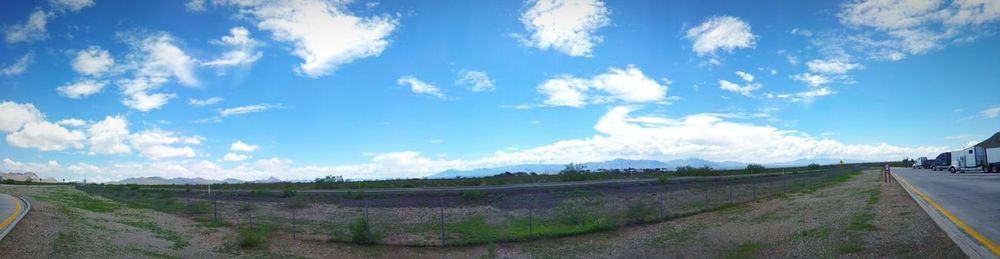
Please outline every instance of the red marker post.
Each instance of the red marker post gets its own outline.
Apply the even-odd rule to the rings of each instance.
[[[891,177],[890,167],[889,164],[884,164],[884,174],[883,172],[884,182],[886,183],[890,183],[892,182]]]

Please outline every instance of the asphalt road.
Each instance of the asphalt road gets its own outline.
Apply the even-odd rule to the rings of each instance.
[[[975,172],[960,173],[952,174],[946,171],[937,171],[900,168],[893,168],[892,171],[897,177],[901,177],[969,227],[994,243],[1000,242],[1000,174],[990,174]]]
[[[16,221],[21,214],[27,209],[20,199],[7,194],[0,193],[0,239],[1,239],[16,225]]]

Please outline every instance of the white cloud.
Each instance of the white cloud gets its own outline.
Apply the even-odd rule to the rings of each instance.
[[[0,168],[4,168],[0,171],[13,172],[33,172],[37,174],[46,174],[62,172],[63,168],[57,161],[53,160],[49,160],[45,163],[41,163],[21,162],[12,160],[8,158],[4,158],[0,164]],[[46,178],[42,176],[40,177]]]
[[[153,160],[159,160],[168,158],[181,157],[191,158],[196,156],[196,152],[191,147],[185,146],[175,146],[182,143],[182,138],[176,136],[176,133],[157,129],[152,129],[132,134],[128,136],[128,141],[132,148],[138,150],[141,155]]]
[[[397,79],[397,84],[403,86],[408,86],[412,92],[420,94],[426,94],[436,96],[440,98],[444,98],[444,95],[440,89],[435,86],[428,83],[422,81],[412,76],[405,76]]]
[[[94,5],[93,0],[49,0],[50,4],[54,9],[59,10],[78,11],[84,8],[89,7]]]
[[[209,97],[211,98],[203,99],[189,99],[189,104],[193,106],[197,106],[200,107],[212,105],[216,104],[224,100],[222,99],[224,98],[216,97]]]
[[[968,42],[991,32],[987,26],[1000,20],[1000,2],[989,0],[957,0],[953,1],[931,0],[896,1],[870,0],[856,0],[844,3],[838,15],[842,24],[858,29],[873,29],[875,33],[863,32],[846,38],[850,40],[844,44],[852,47],[859,46],[873,59],[882,60],[898,60],[904,58],[906,54],[915,55],[943,47],[950,42]]]
[[[6,136],[7,143],[15,147],[28,148],[34,148],[43,151],[59,151],[67,149],[79,149],[84,147],[83,140],[85,140],[85,136],[82,132],[74,130],[68,130],[58,125],[45,121],[38,122],[30,122],[24,125],[21,129]]]
[[[227,46],[232,49],[213,60],[203,62],[202,65],[212,67],[223,68],[233,66],[248,66],[258,60],[262,55],[261,51],[256,51],[256,47],[260,44],[254,39],[250,38],[248,30],[242,27],[235,27],[230,30],[230,35],[224,36],[218,40],[213,40],[212,43],[218,45]]]
[[[187,10],[193,12],[202,12],[206,10],[205,5],[205,0],[190,0],[189,2],[185,4],[186,11]]]
[[[755,78],[753,75],[747,72],[741,71],[736,71],[735,73],[742,79],[747,82],[753,82]]]
[[[122,115],[117,116],[107,116],[104,120],[97,122],[90,126],[87,130],[89,136],[88,141],[90,145],[90,152],[94,154],[112,154],[131,153],[131,148],[125,142],[129,135],[128,122]]]
[[[783,93],[779,94],[769,93],[764,95],[770,99],[778,99],[783,100],[789,102],[803,102],[807,103],[812,102],[815,98],[819,97],[828,96],[836,94],[836,91],[830,89],[825,87],[819,87],[805,91],[792,94]]]
[[[476,92],[493,91],[495,88],[495,83],[489,77],[487,73],[480,71],[463,70],[459,72],[460,78],[456,82],[457,85],[463,85],[468,87],[472,91]]]
[[[5,41],[9,44],[42,40],[46,39],[48,36],[47,32],[45,28],[51,15],[40,9],[37,9],[30,14],[25,24],[16,24],[5,28]]]
[[[31,51],[16,60],[14,63],[1,69],[0,70],[0,74],[7,76],[13,76],[22,74],[26,72],[29,65],[34,62],[34,55]]]
[[[987,109],[986,109],[980,112],[980,114],[984,117],[991,118],[995,118],[999,116],[1000,116],[1000,107],[995,107]]]
[[[233,162],[238,161],[243,161],[249,158],[249,156],[247,155],[231,153],[224,154],[223,161]]]
[[[104,81],[90,80],[88,79],[74,82],[57,88],[58,93],[65,97],[76,99],[82,98],[94,94],[99,93],[108,83],[108,81]]]
[[[237,141],[232,144],[231,145],[230,149],[231,151],[240,152],[253,152],[259,149],[259,146],[255,145],[248,144],[244,142],[240,141]]]
[[[707,54],[714,55],[717,50],[723,50],[731,53],[735,49],[755,47],[757,36],[752,34],[750,25],[736,17],[728,16],[723,16],[719,17],[712,17],[708,19],[700,25],[689,29],[686,34],[686,38],[693,42],[693,49],[700,57]]]
[[[190,122],[195,123],[210,123],[221,122],[223,118],[231,116],[252,113],[256,113],[274,109],[281,109],[286,107],[281,105],[263,104],[257,104],[253,105],[249,105],[227,108],[218,110],[218,115],[210,117],[192,121]]]
[[[270,31],[274,40],[294,44],[292,53],[304,60],[296,70],[310,77],[318,77],[328,74],[341,65],[350,63],[357,59],[380,55],[389,44],[388,38],[398,25],[398,19],[387,15],[364,17],[355,16],[347,8],[348,1],[295,0],[291,1],[232,1],[228,2],[243,8],[242,12],[256,18],[258,29]]]
[[[257,105],[253,105],[241,106],[223,109],[219,111],[219,115],[223,117],[228,117],[228,116],[245,114],[250,113],[254,113],[266,111],[272,109],[281,108],[281,105],[259,104]]]
[[[71,63],[72,68],[77,72],[85,75],[94,76],[100,75],[107,71],[116,63],[107,50],[103,50],[97,46],[91,46],[87,49],[78,51],[76,56]]]
[[[594,34],[597,30],[606,26],[610,23],[610,12],[602,1],[596,0],[529,0],[530,8],[521,15],[520,20],[531,34],[530,38],[518,36],[523,44],[545,50],[551,48],[571,56],[590,56],[594,46],[602,41],[602,37]]]
[[[859,64],[830,59],[831,60],[812,60],[806,63],[809,71],[814,73],[837,74],[845,74],[851,70],[856,69],[862,68],[863,66]]]
[[[0,131],[11,132],[15,132],[22,128],[25,124],[44,121],[44,116],[34,105],[29,103],[21,104],[8,101],[0,102]]]
[[[58,125],[76,127],[81,127],[87,125],[87,122],[79,119],[71,118],[69,119],[64,119],[57,122],[55,123]]]
[[[746,82],[744,86],[741,86],[735,83],[730,82],[726,80],[719,80],[719,88],[723,90],[741,94],[741,95],[749,97],[753,97],[752,91],[756,90],[762,87],[761,85],[756,83]]]
[[[581,107],[589,103],[605,103],[613,101],[619,101],[631,103],[640,103],[663,102],[669,99],[666,95],[668,88],[668,83],[661,83],[649,78],[638,67],[630,66],[626,69],[612,68],[606,73],[595,76],[589,79],[578,78],[568,75],[564,75],[545,81],[537,87],[538,92],[546,96],[545,105],[552,106],[562,106]]]
[[[804,82],[809,85],[813,87],[819,87],[828,83],[832,81],[832,79],[826,76],[817,74],[805,73],[800,74],[792,75],[792,79]]]
[[[132,71],[134,78],[130,79],[121,79],[116,82],[119,86],[125,98],[121,102],[128,107],[144,112],[162,107],[176,95],[168,93],[151,93],[156,89],[168,82],[170,78],[175,78],[182,84],[191,86],[198,85],[194,70],[197,61],[188,55],[178,46],[178,42],[172,35],[163,32],[149,33],[132,31],[119,34],[123,41],[131,46],[132,52],[127,55],[125,68]]]

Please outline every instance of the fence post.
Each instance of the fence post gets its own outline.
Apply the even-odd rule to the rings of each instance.
[[[218,224],[218,216],[217,203],[217,199],[213,199],[213,218],[216,224]],[[213,198],[215,198],[214,196]]]
[[[443,193],[440,199],[440,223],[441,245],[444,246],[446,245],[445,238],[445,231],[444,210],[444,206]]]
[[[531,205],[530,203],[528,209],[529,227],[529,240],[532,239],[533,239],[533,203]]]
[[[727,189],[729,194],[729,204],[732,205],[733,203],[733,189],[732,185],[727,185]]]
[[[708,191],[708,187],[706,187],[703,183],[702,185],[704,193],[704,202],[705,206],[703,207],[707,210],[709,208]]]
[[[292,212],[292,232],[293,240],[297,239],[296,238],[296,215],[295,213],[297,209],[293,208],[291,214]]]
[[[658,193],[659,211],[659,217],[661,220],[665,219],[664,216],[664,210],[663,197],[663,193],[661,192]]]

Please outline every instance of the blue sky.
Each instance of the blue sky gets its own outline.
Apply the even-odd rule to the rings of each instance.
[[[53,0],[5,2],[0,10],[4,41],[0,55],[0,159],[0,171],[32,171],[59,178],[107,181],[136,176],[309,179],[331,174],[354,178],[422,177],[439,171],[528,163],[598,162],[618,158],[670,160],[694,157],[713,160],[767,163],[809,158],[881,160],[932,155],[987,138],[1000,127],[1000,40],[997,36],[1000,6],[996,1],[918,1],[902,3],[875,1],[674,2],[658,1],[258,1],[254,0],[158,1]]]

